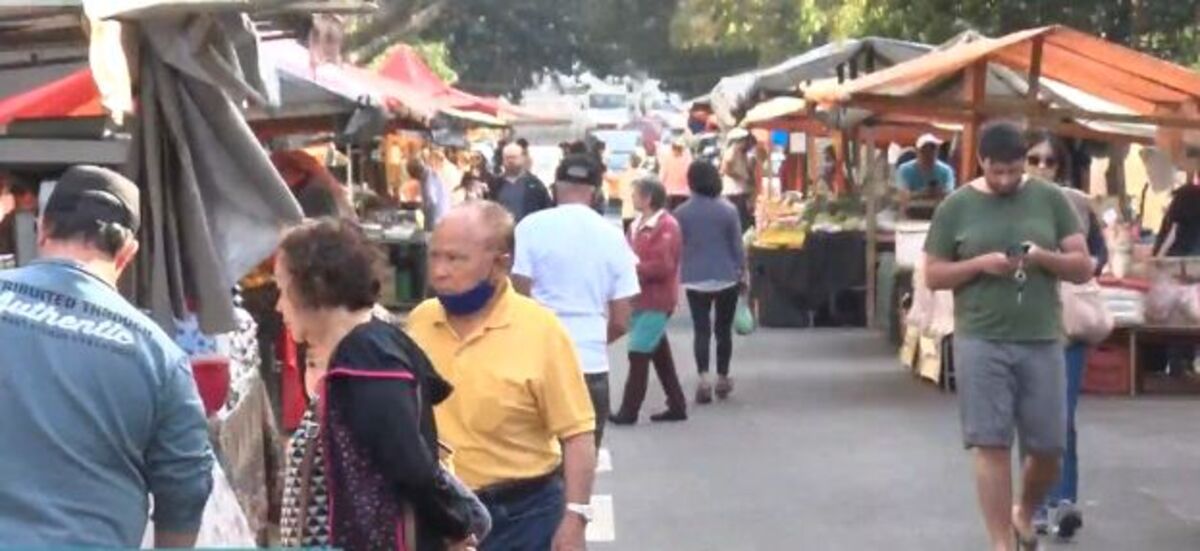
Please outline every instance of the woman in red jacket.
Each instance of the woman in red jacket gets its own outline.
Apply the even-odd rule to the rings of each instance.
[[[679,291],[679,274],[682,250],[682,234],[678,223],[666,209],[667,199],[665,188],[657,178],[651,176],[634,182],[633,204],[639,214],[630,227],[629,240],[639,259],[638,272],[641,293],[634,301],[634,308],[629,335],[629,352],[630,372],[627,379],[621,407],[609,420],[615,425],[630,425],[636,423],[647,390],[649,367],[652,362],[667,397],[667,410],[651,416],[652,422],[687,420],[686,401],[679,382],[666,332],[667,323],[676,308]]]

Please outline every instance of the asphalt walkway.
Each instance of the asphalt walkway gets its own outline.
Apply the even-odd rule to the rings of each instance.
[[[985,535],[975,502],[968,455],[960,446],[955,398],[903,372],[884,336],[868,331],[763,330],[735,343],[734,373],[738,389],[730,402],[691,408],[692,419],[682,424],[652,425],[645,419],[663,403],[654,378],[641,425],[611,429],[607,444],[613,470],[599,474],[597,492],[612,520],[602,518],[593,529],[591,549],[640,551],[911,550],[968,550],[985,548]],[[1200,399],[1087,398],[1081,405],[1082,500],[1086,526],[1075,543],[1060,548],[1103,551],[1192,551],[1200,549]],[[688,329],[678,319],[672,329],[673,347],[690,399],[695,380]],[[623,351],[614,349],[613,403],[616,408],[626,366]]]

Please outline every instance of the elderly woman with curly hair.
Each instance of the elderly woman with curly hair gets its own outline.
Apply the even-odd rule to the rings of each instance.
[[[326,219],[301,225],[285,236],[274,269],[280,289],[278,308],[297,340],[309,346],[309,359],[302,374],[311,404],[289,447],[282,520],[282,543],[288,547],[334,547],[352,550],[386,549],[420,551],[465,548],[472,520],[446,504],[454,501],[438,462],[438,439],[432,407],[450,395],[451,387],[435,373],[425,355],[401,330],[371,315],[381,289],[376,251],[352,223]]]

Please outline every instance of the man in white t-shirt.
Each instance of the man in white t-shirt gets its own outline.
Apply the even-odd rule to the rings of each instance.
[[[573,155],[564,159],[558,167],[555,187],[560,206],[529,215],[516,228],[516,251],[513,270],[513,284],[517,291],[529,296],[555,312],[572,337],[590,390],[597,421],[597,448],[602,440],[604,423],[609,417],[608,365],[607,346],[622,337],[628,330],[632,309],[632,300],[640,291],[636,270],[637,259],[620,230],[606,220],[591,207],[602,182],[602,170],[589,156]]]

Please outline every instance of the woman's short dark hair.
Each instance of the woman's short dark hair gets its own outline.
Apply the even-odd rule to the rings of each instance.
[[[1057,163],[1055,171],[1055,183],[1064,184],[1070,184],[1071,154],[1064,141],[1047,130],[1041,129],[1030,130],[1026,135],[1027,148],[1030,150],[1044,143],[1050,146]]]
[[[716,167],[710,163],[702,160],[696,160],[689,167],[687,175],[689,188],[693,193],[712,198],[718,197],[722,191],[722,184],[720,175]]]
[[[353,222],[329,218],[322,218],[305,223],[288,232],[280,246],[281,255],[278,261],[282,262],[294,282],[295,300],[309,309],[328,309],[343,308],[356,312],[376,305],[380,295],[382,255]]]
[[[658,178],[654,176],[647,176],[634,181],[635,192],[645,196],[649,199],[651,207],[656,211],[665,208],[667,201],[667,194],[664,186]]]

